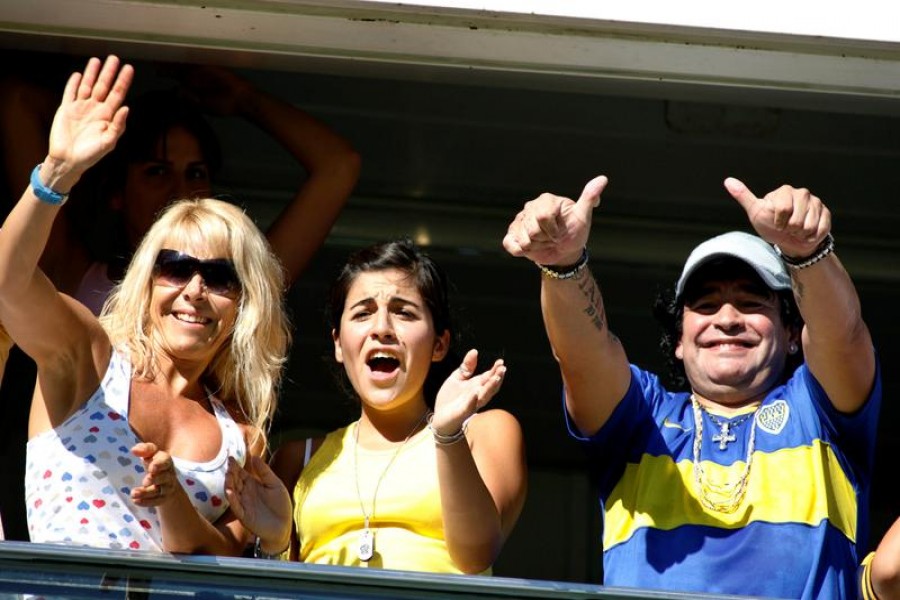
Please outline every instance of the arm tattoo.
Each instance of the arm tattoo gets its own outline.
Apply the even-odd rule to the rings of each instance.
[[[598,331],[602,331],[606,326],[606,321],[605,310],[601,294],[596,282],[590,273],[589,269],[585,269],[575,277],[576,282],[585,299],[587,300],[587,305],[583,310]]]

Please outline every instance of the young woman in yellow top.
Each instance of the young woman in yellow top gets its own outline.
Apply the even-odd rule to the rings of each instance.
[[[521,429],[513,415],[497,409],[476,413],[499,391],[506,369],[501,359],[484,372],[476,375],[477,351],[471,349],[460,362],[449,363],[451,328],[445,276],[435,263],[410,242],[392,242],[369,247],[351,256],[332,289],[330,308],[335,355],[361,403],[361,419],[321,440],[292,442],[281,447],[272,458],[274,472],[258,460],[248,470],[232,468],[229,497],[239,517],[259,538],[256,555],[268,556],[289,548],[289,558],[309,562],[452,573],[487,573],[521,512],[526,490],[526,470]]]

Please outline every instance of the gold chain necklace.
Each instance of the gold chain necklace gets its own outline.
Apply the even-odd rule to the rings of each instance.
[[[703,424],[701,406],[692,393],[691,398],[695,424],[695,433],[693,447],[693,468],[695,483],[700,501],[703,506],[716,512],[729,513],[735,512],[740,505],[745,495],[749,478],[753,454],[755,447],[755,437],[757,424],[756,413],[759,409],[758,405],[747,418],[753,417],[749,438],[744,470],[737,481],[718,484],[710,483],[702,466],[700,458],[703,430]],[[734,441],[734,436],[729,434],[728,422],[719,422],[709,413],[703,409],[720,428],[720,435],[714,436],[713,441],[718,441],[722,450],[728,442]]]
[[[365,562],[371,559],[374,554],[375,544],[375,532],[369,527],[370,520],[374,518],[377,495],[381,484],[385,476],[402,449],[431,412],[427,410],[411,429],[403,441],[394,452],[376,482],[372,497],[371,511],[367,513],[362,497],[359,484],[358,470],[359,420],[356,424],[354,442],[354,473],[357,495],[364,518],[364,526],[359,538],[357,550],[360,560]]]

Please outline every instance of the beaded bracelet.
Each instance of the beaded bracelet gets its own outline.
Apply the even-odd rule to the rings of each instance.
[[[537,265],[541,272],[550,278],[562,280],[569,279],[576,277],[580,272],[586,268],[589,258],[587,248],[585,247],[579,260],[574,264],[570,266],[558,267],[540,264]]]
[[[834,239],[831,233],[828,233],[813,253],[807,257],[799,258],[795,258],[785,255],[779,247],[775,245],[775,249],[786,266],[794,270],[800,270],[812,266],[826,257],[833,252],[835,248]]]

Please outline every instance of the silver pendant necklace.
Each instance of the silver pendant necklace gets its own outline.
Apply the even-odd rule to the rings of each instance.
[[[705,411],[720,428],[720,434],[712,437],[713,442],[719,442],[719,450],[725,449],[728,442],[733,441],[735,436],[729,432],[728,423],[717,421],[699,402],[692,393],[690,399],[692,406],[695,425],[695,433],[693,447],[693,471],[696,489],[701,505],[710,510],[723,513],[734,513],[742,502],[747,489],[755,445],[755,437],[758,419],[754,418],[761,404],[756,407],[747,417],[752,420],[743,472],[736,481],[716,483],[709,480],[700,458],[703,434],[703,424],[702,415]]]
[[[718,449],[725,451],[729,443],[736,441],[736,437],[733,432],[740,425],[755,415],[756,409],[731,422],[725,420],[721,420],[704,406],[698,403],[701,409],[719,429],[719,433],[712,436],[711,438],[713,442],[718,442]]]
[[[363,501],[360,489],[358,472],[359,420],[356,424],[354,442],[354,472],[357,495],[364,518],[363,528],[359,536],[357,550],[359,559],[364,562],[368,561],[374,556],[375,548],[375,531],[370,528],[370,522],[374,517],[377,497],[380,486],[385,476],[402,449],[422,423],[426,421],[430,411],[426,410],[422,417],[416,422],[403,441],[396,449],[377,480],[372,496],[371,511],[367,511]]]

